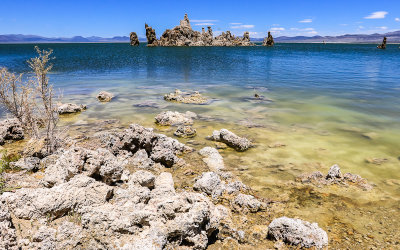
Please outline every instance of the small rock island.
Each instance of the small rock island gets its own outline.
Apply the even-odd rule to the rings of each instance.
[[[166,29],[159,39],[157,39],[155,30],[147,24],[145,24],[147,43],[148,47],[162,46],[166,47],[173,46],[230,46],[228,47],[237,46],[253,46],[257,45],[250,41],[250,34],[247,30],[242,37],[235,37],[229,30],[215,37],[214,38],[212,28],[208,25],[207,30],[203,27],[201,32],[193,30],[191,26],[190,21],[187,14],[185,14],[184,19],[180,21],[180,24],[172,29]],[[271,33],[268,31],[268,37],[264,41],[263,46],[273,46],[274,42]],[[131,46],[133,42],[132,38],[132,33],[136,34],[137,33],[131,32]]]

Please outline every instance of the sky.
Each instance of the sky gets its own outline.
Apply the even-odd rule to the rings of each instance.
[[[200,31],[201,27],[212,26],[215,35],[227,30],[236,35],[242,35],[244,31],[249,31],[252,38],[264,37],[269,30],[276,36],[299,36],[359,34],[383,33],[400,30],[400,0],[285,0],[267,1],[263,0],[197,1],[165,0],[161,1],[153,0],[149,1],[121,0],[0,0],[0,34],[12,34],[39,35],[49,37],[96,36],[106,37],[121,36],[128,36],[131,31],[135,31],[140,37],[145,37],[144,22],[156,29],[156,33],[159,37],[165,29],[177,26],[186,12],[194,29]]]

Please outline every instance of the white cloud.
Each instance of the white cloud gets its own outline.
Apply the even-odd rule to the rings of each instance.
[[[243,25],[239,25],[231,26],[232,29],[244,29],[253,28],[256,26],[254,25],[249,25],[241,24]]]
[[[385,18],[385,16],[389,13],[385,11],[379,11],[371,13],[369,16],[364,17],[364,19],[381,19]]]
[[[274,32],[279,31],[283,31],[286,29],[282,27],[274,27],[270,29],[272,32],[276,31]]]
[[[190,20],[190,22],[195,23],[209,23],[218,22],[218,20]]]
[[[342,26],[348,26],[348,24],[339,24]]]
[[[314,20],[310,19],[303,19],[305,20],[300,20],[299,23],[310,23]]]
[[[229,23],[232,25],[241,25],[243,23]]]
[[[209,26],[216,25],[214,23],[206,22],[204,23],[195,23],[196,26]]]
[[[366,27],[359,25],[361,26],[358,26],[359,29],[364,29]]]
[[[290,28],[291,31],[296,31],[295,35],[302,35],[306,34],[311,35],[315,35],[319,33],[313,28]]]
[[[382,27],[377,27],[378,29],[387,30],[389,28],[385,26],[380,26]]]
[[[318,32],[314,30],[315,31],[312,31],[306,32],[311,35],[315,35],[319,33]]]
[[[395,18],[395,21],[400,22],[400,18],[396,17],[398,18]]]

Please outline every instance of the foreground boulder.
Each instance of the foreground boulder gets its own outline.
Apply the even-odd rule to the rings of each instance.
[[[0,145],[3,145],[6,141],[10,140],[11,141],[22,140],[24,137],[24,131],[22,127],[20,122],[15,118],[11,119],[7,119],[0,122]]]
[[[87,109],[85,105],[79,105],[71,103],[66,103],[64,104],[59,104],[57,108],[57,112],[60,114],[68,114],[80,112]]]
[[[315,247],[320,249],[327,245],[328,245],[328,236],[326,232],[320,228],[319,228],[317,223],[312,223],[298,219],[294,219],[285,217],[281,217],[276,219],[275,219],[269,224],[268,229],[268,234],[272,239],[277,240],[281,240],[288,244],[293,245],[304,247],[306,248]]]
[[[251,147],[252,147],[252,143],[247,139],[243,137],[240,137],[230,131],[226,129],[222,129],[219,131],[215,130],[212,135],[208,137],[208,139],[224,143],[238,151],[245,151]]]
[[[270,47],[274,46],[274,41],[272,36],[270,32],[268,32],[268,35],[264,40],[262,45],[264,46],[268,46]]]
[[[164,96],[164,100],[168,101],[175,102],[190,104],[207,104],[209,101],[206,97],[202,96],[199,92],[195,91],[194,93],[185,93],[179,90],[174,90],[176,91],[168,94],[167,94]]]
[[[189,125],[193,124],[193,119],[197,119],[197,115],[195,113],[188,111],[186,113],[182,113],[175,111],[176,112],[170,111],[166,111],[157,115],[155,118],[157,124],[165,126]]]
[[[32,249],[72,249],[76,248],[91,249],[115,249],[116,245],[123,249],[172,249],[189,246],[194,249],[205,249],[211,240],[217,236],[219,231],[223,226],[226,231],[227,225],[223,222],[231,220],[229,210],[222,206],[215,206],[208,197],[202,194],[190,192],[179,192],[175,190],[172,174],[164,172],[157,176],[145,171],[138,171],[129,176],[128,181],[122,186],[111,186],[79,173],[67,182],[50,188],[24,188],[0,196],[0,247],[7,249],[18,249],[17,247]],[[25,227],[19,230],[27,230],[17,236],[11,219],[26,220],[27,227],[32,226],[28,231]],[[80,223],[70,223],[71,215],[76,215]],[[62,218],[61,223],[52,223],[56,218]]]
[[[174,139],[161,134],[154,133],[152,128],[145,128],[137,124],[132,124],[129,128],[119,133],[110,133],[101,135],[101,140],[105,146],[115,155],[125,152],[129,152],[133,154],[143,149],[152,161],[159,163],[167,167],[171,167],[176,164],[180,165],[185,163],[184,160],[178,157],[179,154],[187,153],[193,151],[193,149],[185,145]]]
[[[139,46],[139,40],[137,34],[135,32],[131,32],[130,35],[130,45],[133,46]]]
[[[101,91],[97,96],[97,99],[101,102],[110,102],[114,96],[110,93],[105,91]]]

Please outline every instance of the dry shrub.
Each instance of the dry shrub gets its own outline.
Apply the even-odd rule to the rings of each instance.
[[[19,120],[26,132],[33,137],[40,139],[44,138],[47,153],[53,152],[61,136],[57,129],[59,118],[52,85],[49,82],[48,74],[52,68],[52,64],[48,63],[53,59],[51,56],[53,50],[41,50],[35,45],[35,49],[38,55],[28,61],[29,66],[33,72],[33,76],[26,81],[22,81],[23,75],[21,74],[17,75],[10,72],[5,68],[0,68],[0,102],[6,109],[10,113]]]

